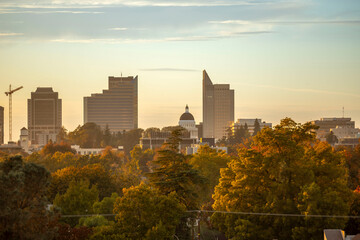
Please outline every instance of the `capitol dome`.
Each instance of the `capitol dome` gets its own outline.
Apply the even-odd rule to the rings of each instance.
[[[185,111],[186,112],[182,114],[180,118],[180,120],[194,120],[194,119],[193,115],[189,112],[189,108],[187,104],[186,106]]]

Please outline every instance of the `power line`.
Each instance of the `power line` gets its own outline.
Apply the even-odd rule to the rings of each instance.
[[[331,215],[312,215],[294,214],[274,213],[264,213],[244,212],[235,212],[225,211],[205,210],[189,210],[188,213],[215,213],[228,214],[247,215],[268,216],[290,217],[300,217],[321,218],[356,218],[354,219],[360,218],[360,216],[351,216]],[[87,214],[83,215],[61,215],[61,217],[66,218],[84,217],[99,216],[115,216],[118,214]]]

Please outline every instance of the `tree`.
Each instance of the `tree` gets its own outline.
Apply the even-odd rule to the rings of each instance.
[[[155,153],[154,151],[150,149],[146,149],[145,151],[139,146],[135,146],[131,152],[130,150],[131,159],[137,161],[139,165],[139,167],[142,173],[147,173],[150,171],[149,168],[148,163],[154,159]]]
[[[112,136],[108,125],[107,123],[103,133],[103,140],[101,146],[102,144],[102,147],[110,146],[111,144]]]
[[[329,132],[325,137],[326,137],[326,141],[330,144],[333,145],[338,142],[338,139],[336,135],[331,131],[330,130],[330,134]]]
[[[88,148],[95,148],[100,147],[100,144],[102,140],[102,132],[100,126],[94,123],[90,122],[86,123],[82,126],[79,125],[74,131],[69,133],[69,137],[70,141],[74,144],[80,145],[81,147]]]
[[[254,137],[254,141],[251,149],[243,148],[238,150],[238,158],[232,160],[226,168],[221,170],[221,176],[219,184],[215,189],[213,209],[223,211],[273,213],[287,213],[308,215],[312,214],[329,215],[344,215],[348,214],[351,197],[351,192],[347,185],[347,172],[343,156],[335,152],[328,144],[316,141],[314,131],[316,127],[308,123],[301,125],[286,117],[273,129],[265,128]],[[318,239],[322,237],[322,228],[343,228],[346,220],[339,218],[335,219],[321,218],[300,218],[260,216],[242,216],[230,214],[214,214],[212,217],[214,224],[230,238],[243,239]]]
[[[356,216],[360,216],[360,187],[358,186],[353,192],[354,198],[353,196],[354,201],[352,202],[349,215]],[[360,219],[349,219],[345,229],[346,234],[353,235],[355,235],[359,233],[360,231]]]
[[[116,200],[119,196],[117,193],[112,193],[111,197],[105,197],[102,201],[98,202],[95,202],[93,206],[93,212],[99,214],[110,214],[113,212],[114,204]]]
[[[63,125],[62,127],[57,135],[56,140],[56,142],[67,142],[69,141],[68,136],[68,131]]]
[[[40,152],[40,153],[42,156],[51,155],[55,154],[56,152],[67,153],[67,152],[74,153],[75,155],[76,151],[72,149],[70,145],[64,142],[62,142],[59,144],[55,144],[50,141],[50,142],[45,145]]]
[[[55,230],[53,226],[57,218],[54,214],[46,209],[49,203],[46,198],[46,191],[49,184],[50,177],[50,173],[44,168],[35,164],[23,162],[20,156],[5,158],[0,164],[0,239],[52,239],[55,235]]]
[[[177,129],[173,131],[169,140],[158,153],[157,157],[152,162],[152,171],[148,175],[149,180],[151,185],[158,189],[163,194],[167,195],[175,191],[181,203],[183,203],[189,210],[197,209],[199,202],[198,187],[204,183],[204,178],[200,176],[199,172],[188,163],[188,157],[181,153],[179,153],[179,144],[182,138],[180,138],[182,129]]]
[[[52,181],[49,187],[48,195],[49,199],[53,200],[57,194],[64,194],[67,190],[70,185],[71,181],[89,180],[90,186],[97,185],[99,192],[99,198],[102,199],[105,197],[109,196],[115,191],[116,187],[114,184],[113,178],[110,174],[102,165],[98,164],[92,164],[81,167],[69,167],[59,170],[52,174]]]
[[[254,124],[254,129],[253,136],[256,136],[261,129],[260,126],[258,119],[256,117]]]
[[[205,187],[201,192],[200,196],[203,203],[206,202],[210,202],[212,198],[211,197],[214,192],[215,186],[219,183],[220,173],[220,169],[227,167],[227,163],[230,161],[230,157],[223,151],[219,151],[215,149],[210,148],[207,144],[199,148],[196,154],[194,154],[190,160],[190,164],[208,181]]]
[[[355,148],[340,146],[336,148],[336,152],[337,151],[344,155],[346,159],[346,164],[349,170],[349,174],[350,178],[349,185],[351,189],[356,189],[359,185],[360,187],[360,142]]]
[[[89,188],[90,182],[82,179],[81,181],[71,181],[68,190],[63,194],[57,194],[54,200],[54,204],[61,209],[61,213],[65,215],[88,214],[93,213],[93,207],[94,203],[98,200],[99,193],[97,188],[94,184],[91,188]]]
[[[186,208],[177,200],[175,192],[168,195],[162,195],[156,190],[144,184],[141,185],[127,189],[124,189],[124,195],[116,200],[114,211],[117,214],[116,217],[117,224],[116,225],[117,232],[124,234],[127,239],[153,239],[155,233],[161,233],[162,237],[157,239],[171,239],[180,220]]]

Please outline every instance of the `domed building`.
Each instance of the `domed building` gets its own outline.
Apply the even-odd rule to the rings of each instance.
[[[185,111],[181,116],[179,122],[179,126],[180,126],[186,129],[190,132],[190,138],[198,138],[198,129],[196,128],[196,124],[193,115],[189,112],[189,108],[187,104],[185,110]]]

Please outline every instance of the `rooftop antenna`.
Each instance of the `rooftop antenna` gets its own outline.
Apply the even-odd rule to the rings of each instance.
[[[343,116],[342,117],[344,118],[344,105],[342,108],[342,114]]]
[[[9,142],[13,141],[12,140],[12,94],[17,91],[23,88],[23,86],[21,86],[17,88],[12,90],[10,84],[9,89],[9,91],[4,93],[7,95],[5,96],[9,96]]]

